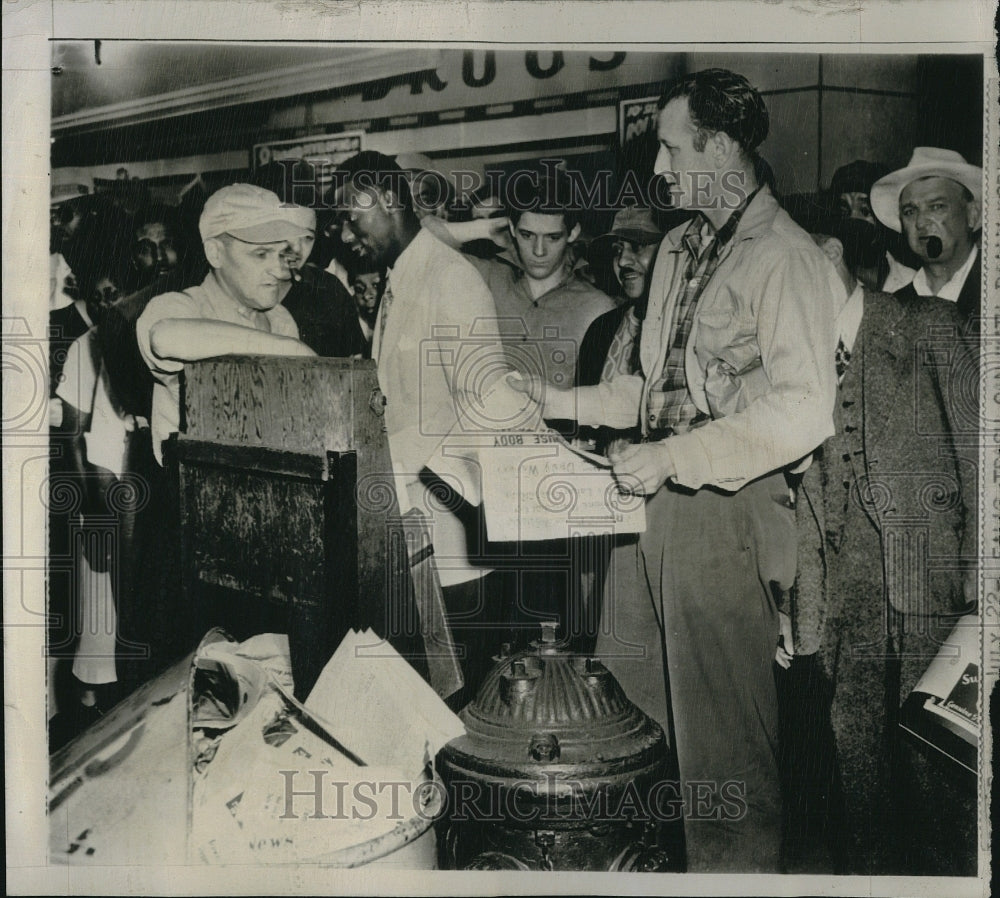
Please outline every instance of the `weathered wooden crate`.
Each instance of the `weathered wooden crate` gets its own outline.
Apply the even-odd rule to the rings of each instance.
[[[371,360],[229,356],[191,364],[185,368],[182,431],[177,441],[182,531],[181,561],[188,606],[201,615],[201,627],[219,625],[238,632],[241,603],[271,603],[287,610],[287,623],[297,694],[304,697],[348,628],[370,628],[387,639],[422,672],[426,672],[405,544],[394,489],[374,364]],[[217,601],[221,592],[236,596],[236,603]]]

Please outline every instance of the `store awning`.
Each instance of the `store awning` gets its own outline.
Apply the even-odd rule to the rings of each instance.
[[[239,77],[191,85],[197,79],[179,65],[175,78],[178,88],[107,104],[81,108],[53,117],[51,134],[82,133],[143,123],[238,105],[338,89],[436,68],[441,63],[441,50],[407,48],[339,47],[327,59],[245,74]],[[138,48],[130,66],[117,67],[113,70],[91,68],[66,73],[85,82],[88,77],[107,79],[111,76],[129,79],[143,67],[142,50]],[[210,44],[201,51],[207,56],[213,52]]]

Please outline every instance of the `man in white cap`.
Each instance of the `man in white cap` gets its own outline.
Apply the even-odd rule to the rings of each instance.
[[[162,441],[179,427],[179,376],[185,363],[233,353],[299,356],[315,354],[300,339],[297,327],[289,312],[280,305],[291,279],[290,265],[307,256],[315,237],[315,213],[312,209],[283,203],[276,194],[250,184],[237,184],[220,189],[208,199],[198,225],[211,271],[202,284],[183,291],[164,294],[152,299],[136,323],[139,350],[155,379],[151,425],[155,458],[162,464]]]
[[[982,169],[969,163],[956,151],[931,147],[916,147],[907,166],[882,178],[872,186],[870,197],[872,209],[882,223],[905,236],[911,249],[922,259],[923,265],[909,286],[897,292],[902,297],[933,296],[956,303],[959,313],[967,319],[979,317],[981,300],[980,272],[981,266],[975,234],[981,224]]]

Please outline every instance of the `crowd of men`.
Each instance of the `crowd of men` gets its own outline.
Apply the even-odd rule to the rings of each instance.
[[[224,186],[204,202],[196,240],[167,207],[141,208],[114,224],[87,195],[53,203],[52,386],[62,410],[54,431],[66,447],[60,464],[85,487],[79,515],[95,529],[111,486],[137,474],[150,484],[151,501],[122,514],[131,537],[113,544],[82,540],[74,672],[83,705],[100,709],[102,685],[116,681],[114,627],[89,625],[118,615],[118,656],[158,631],[142,631],[151,557],[161,557],[171,494],[164,440],[180,428],[179,383],[185,363],[228,353],[373,357],[376,363],[400,509],[419,508],[432,517],[435,556],[447,614],[464,652],[465,689],[455,704],[471,699],[500,647],[543,619],[558,619],[575,650],[599,654],[633,700],[667,732],[682,782],[738,783],[744,812],[733,820],[718,788],[707,792],[717,811],[685,820],[686,869],[695,872],[809,870],[847,873],[973,875],[977,856],[974,793],[899,734],[899,708],[960,616],[976,604],[976,378],[980,300],[979,222],[983,172],[949,149],[916,147],[909,164],[895,171],[861,160],[839,169],[827,191],[783,203],[757,150],[769,133],[768,111],[759,92],[737,73],[711,68],[668,85],[659,103],[655,173],[671,187],[673,209],[634,205],[618,210],[607,234],[584,233],[585,212],[548,174],[506,208],[489,192],[474,197],[472,210],[424,202],[406,161],[366,150],[344,163],[321,216],[250,183]],[[516,406],[533,428],[546,425],[607,455],[620,490],[646,497],[646,531],[580,554],[575,537],[505,550],[486,541],[476,459],[442,451],[442,438],[470,416],[502,425]],[[934,565],[901,562],[890,532],[901,519],[924,523]],[[486,377],[461,377],[463,350],[491,360]],[[85,644],[93,632],[112,633],[110,647]],[[440,364],[427,366],[428,341],[440,343]]]

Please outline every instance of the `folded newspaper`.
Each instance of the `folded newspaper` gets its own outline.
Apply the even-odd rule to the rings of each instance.
[[[405,659],[371,631],[350,632],[328,663],[304,705],[294,698],[285,637],[268,634],[238,645],[227,641],[203,647],[195,661],[196,690],[191,724],[207,748],[195,752],[191,844],[195,856],[204,863],[294,862],[329,859],[370,839],[385,839],[386,831],[432,819],[439,793],[428,788],[429,764],[442,745],[465,732],[463,725]],[[209,690],[198,695],[198,684]]]
[[[983,625],[975,614],[962,617],[902,706],[900,726],[919,741],[972,773],[976,774],[980,724],[980,686],[979,641]]]
[[[465,734],[464,724],[444,703],[433,689],[389,643],[370,630],[352,631],[347,634],[319,677],[304,705],[305,711],[335,739],[366,765],[399,767],[412,776],[419,776],[441,748],[452,739]]]

